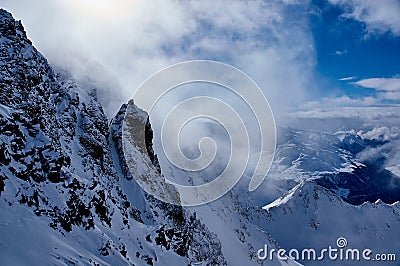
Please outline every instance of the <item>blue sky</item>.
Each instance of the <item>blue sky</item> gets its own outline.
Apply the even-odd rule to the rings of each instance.
[[[321,11],[318,15],[310,15],[310,19],[314,38],[316,46],[317,60],[317,69],[319,73],[330,81],[332,87],[338,87],[342,89],[341,92],[355,96],[362,95],[375,94],[373,89],[361,88],[347,84],[349,80],[340,80],[338,79],[354,77],[353,81],[372,77],[387,78],[396,77],[400,72],[400,39],[398,35],[390,31],[378,32],[374,34],[368,34],[367,23],[351,18],[344,17],[345,11],[341,6],[333,5],[323,0],[314,1],[315,6]],[[382,5],[386,2],[382,0]]]
[[[378,35],[366,37],[365,24],[351,19],[342,18],[343,10],[336,6],[317,3],[322,1],[315,1],[322,10],[321,16],[311,16],[311,20],[313,31],[313,35],[315,39],[318,57],[318,67],[321,73],[326,76],[339,79],[345,77],[356,76],[361,78],[372,76],[383,76],[390,77],[399,74],[400,66],[400,38],[388,32]]]

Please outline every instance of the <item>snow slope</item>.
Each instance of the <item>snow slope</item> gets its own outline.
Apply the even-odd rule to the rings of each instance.
[[[0,264],[44,265],[48,264],[63,265],[142,265],[167,264],[186,265],[191,263],[208,261],[210,265],[224,265],[225,261],[220,251],[219,241],[190,213],[178,207],[166,205],[140,192],[132,178],[128,180],[121,172],[121,161],[115,158],[118,139],[118,116],[110,128],[107,119],[91,88],[80,87],[72,76],[63,70],[55,72],[44,57],[35,49],[27,38],[21,23],[14,20],[8,12],[0,9],[0,98],[1,102],[0,123],[0,206],[1,218],[0,237],[1,241]],[[138,152],[136,160],[146,160],[148,155]],[[148,167],[154,175],[159,174],[150,163]]]
[[[400,230],[399,223],[398,186],[395,175],[378,167],[379,160],[363,162],[357,155],[368,148],[380,147],[384,142],[363,139],[354,132],[338,135],[281,128],[276,160],[266,181],[255,193],[247,193],[248,180],[242,179],[235,188],[217,201],[198,207],[185,208],[160,202],[143,191],[134,180],[136,173],[147,173],[154,180],[161,180],[160,166],[151,142],[137,143],[134,137],[130,145],[130,156],[124,157],[122,141],[122,121],[127,111],[134,114],[135,120],[126,125],[133,131],[140,131],[146,127],[145,135],[151,140],[151,125],[147,123],[147,115],[138,108],[127,109],[127,105],[123,105],[117,115],[109,122],[96,98],[96,87],[88,82],[80,83],[68,72],[52,68],[27,38],[21,23],[14,20],[8,12],[0,9],[0,265],[300,265],[292,260],[281,260],[276,256],[270,261],[259,259],[256,254],[267,245],[269,249],[290,248],[320,248],[335,244],[337,237],[346,236],[350,246],[369,248],[377,252],[399,252],[399,242],[395,239]],[[168,172],[173,180],[208,180],[208,176],[187,176],[184,172]],[[324,265],[345,265],[345,262],[324,261]],[[320,265],[316,262],[303,261],[305,265]],[[379,198],[391,204],[374,202]],[[132,162],[133,168],[129,169],[126,160]]]
[[[285,196],[264,207],[268,214],[268,218],[263,225],[264,230],[271,232],[279,242],[281,246],[288,250],[295,248],[300,250],[310,248],[318,250],[332,246],[337,248],[336,240],[341,237],[347,238],[348,248],[356,248],[360,250],[371,249],[374,254],[382,253],[399,255],[400,245],[398,238],[398,232],[400,232],[400,206],[398,202],[390,205],[381,202],[373,203],[366,203],[356,206],[343,202],[340,197],[313,182],[305,182],[295,188]],[[325,257],[324,265],[368,265],[399,265],[395,261],[375,262],[361,261],[331,260]],[[304,261],[304,265],[321,265],[322,261]]]

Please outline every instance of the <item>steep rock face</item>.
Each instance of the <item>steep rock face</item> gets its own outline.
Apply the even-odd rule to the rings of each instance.
[[[8,12],[0,9],[0,207],[2,215],[0,231],[1,241],[0,262],[43,265],[48,264],[74,263],[103,264],[151,265],[167,261],[176,264],[187,264],[191,262],[206,261],[211,265],[224,265],[224,259],[220,251],[219,243],[196,218],[195,214],[158,202],[137,189],[133,180],[129,181],[122,157],[116,156],[119,143],[117,125],[123,112],[114,119],[110,128],[101,106],[90,91],[78,86],[73,77],[63,71],[55,72],[45,59],[31,44],[27,38],[21,23],[14,20]],[[49,256],[18,256],[25,251],[36,247],[38,252]],[[12,236],[22,229],[25,233],[16,238]],[[30,240],[23,236],[30,234],[37,237]],[[138,154],[138,161],[148,154]]]
[[[392,205],[366,203],[356,207],[347,203],[344,185],[349,184],[349,189],[357,188],[357,183],[340,183],[344,176],[333,177],[338,174],[354,176],[355,171],[369,167],[357,161],[355,154],[368,144],[356,137],[350,136],[342,140],[332,135],[288,129],[278,149],[278,167],[274,169],[278,179],[293,178],[284,186],[292,186],[305,178],[334,181],[325,185],[329,190],[310,182],[298,186],[286,196],[262,209],[248,196],[246,180],[220,199],[210,204],[194,208],[184,208],[164,203],[145,193],[134,180],[140,169],[151,175],[153,180],[161,180],[157,159],[151,148],[151,130],[146,113],[135,107],[127,110],[127,105],[122,106],[116,117],[109,123],[96,99],[93,86],[89,88],[78,84],[71,75],[61,70],[54,71],[43,56],[33,47],[27,38],[20,22],[16,22],[9,13],[0,9],[0,261],[0,265],[147,265],[299,265],[293,261],[281,261],[276,258],[271,262],[257,259],[257,250],[266,244],[271,248],[321,248],[333,243],[340,236],[346,236],[351,245],[370,248],[377,252],[391,252],[390,242],[398,250],[396,235],[400,223],[398,203]],[[123,119],[128,111],[136,117],[131,125],[133,130],[144,130],[145,144],[132,143],[132,162],[146,167],[129,169],[123,151],[122,135]],[[374,176],[374,172],[369,172],[360,182]],[[355,195],[364,193],[354,189]]]
[[[226,263],[221,251],[221,245],[216,235],[210,232],[205,225],[198,220],[195,211],[190,209],[185,209],[180,206],[173,205],[162,202],[147,194],[133,180],[132,173],[142,176],[151,177],[149,181],[157,187],[157,180],[163,181],[163,179],[160,173],[160,167],[157,163],[157,158],[151,147],[152,137],[151,130],[147,114],[143,111],[130,103],[129,105],[123,105],[119,112],[111,122],[110,130],[113,147],[114,160],[118,162],[120,174],[123,178],[122,185],[123,190],[131,201],[141,222],[147,225],[159,224],[163,224],[154,235],[148,235],[146,239],[166,248],[174,250],[177,254],[187,257],[192,261],[204,261],[208,264],[213,265],[225,265]],[[122,122],[127,112],[131,120],[126,123],[127,130],[136,133],[133,135],[143,135],[139,138],[144,142],[140,143],[132,140],[129,157],[123,154],[123,145],[122,141],[123,127]],[[146,154],[152,152],[152,156],[139,158],[138,154]],[[172,193],[179,197],[171,185]],[[141,195],[139,202],[137,199],[137,194]],[[128,167],[126,162],[127,161],[132,165]],[[160,187],[161,190],[166,187]]]
[[[276,248],[277,243],[269,233],[261,229],[258,224],[267,218],[264,211],[248,198],[248,194],[243,194],[239,186],[218,200],[202,206],[183,208],[179,206],[170,205],[159,201],[145,194],[146,202],[134,202],[136,207],[142,214],[143,222],[148,213],[162,213],[169,218],[164,228],[157,231],[157,236],[149,238],[172,248],[179,253],[184,252],[191,256],[195,255],[194,260],[201,261],[208,256],[207,263],[221,265],[226,263],[230,265],[299,265],[293,261],[281,262],[277,258],[271,263],[266,264],[257,258],[257,248],[266,245]],[[159,191],[171,189],[168,194],[174,196],[174,189],[163,184],[157,170],[161,168],[157,164],[155,155],[147,157],[142,160],[134,160],[139,156],[135,155],[139,150],[143,153],[153,153],[152,144],[152,134],[148,132],[148,119],[147,114],[138,108],[133,108],[132,101],[129,107],[125,104],[113,121],[111,127],[112,136],[116,140],[115,149],[116,161],[122,162],[121,167],[122,174],[127,181],[133,178],[131,172],[144,177],[144,181],[149,183],[151,187],[158,187]],[[125,113],[130,118],[125,125],[125,131],[133,133],[124,140],[132,144],[123,144],[131,150],[132,158],[128,155],[125,160],[130,163],[129,167],[124,164],[125,157],[122,153],[123,147],[121,135],[123,131],[121,127],[121,122]],[[202,173],[183,173],[179,171],[173,173],[175,178],[189,179],[193,178],[199,180],[206,178]],[[173,233],[177,228],[179,232],[185,232],[182,243],[186,243],[186,246],[176,245],[176,239]],[[123,186],[127,192],[130,188],[134,193],[127,193],[128,198],[136,193],[144,193],[136,184],[135,187]],[[156,214],[152,216],[155,221],[163,218]],[[225,256],[224,260],[219,260],[221,252]],[[149,180],[149,176],[157,178]],[[155,164],[155,168],[149,167]],[[144,223],[151,223],[151,220]]]

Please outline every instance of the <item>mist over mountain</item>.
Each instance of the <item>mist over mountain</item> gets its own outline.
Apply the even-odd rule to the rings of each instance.
[[[138,143],[133,143],[132,158],[125,158],[122,146],[122,125],[125,114],[129,111],[136,121],[128,126],[147,128],[148,138],[147,151],[151,151],[152,135],[147,113],[138,108],[128,109],[126,104],[122,105],[114,118],[108,119],[98,98],[100,81],[90,79],[83,81],[66,70],[52,67],[44,56],[32,45],[20,21],[16,21],[9,12],[0,9],[0,265],[300,265],[320,265],[321,261],[287,260],[273,256],[271,261],[258,258],[258,251],[266,246],[271,249],[310,248],[321,249],[329,245],[335,246],[337,238],[345,236],[352,248],[369,248],[376,253],[396,253],[400,248],[400,243],[396,238],[400,229],[400,212],[399,208],[400,182],[396,131],[382,126],[370,128],[363,127],[332,132],[279,127],[276,157],[267,179],[254,193],[247,192],[248,180],[244,177],[235,188],[216,201],[197,207],[183,207],[162,202],[144,192],[132,176],[143,170],[155,180],[161,180],[163,174],[189,185],[196,178],[205,182],[209,177],[201,174],[190,176],[180,171],[160,167],[156,158],[163,158],[153,153],[144,152]],[[322,262],[326,265],[349,265],[354,263],[326,259]],[[128,170],[127,159],[136,165],[134,173]],[[210,127],[212,134],[219,134],[214,125]],[[394,261],[384,265],[395,265]]]

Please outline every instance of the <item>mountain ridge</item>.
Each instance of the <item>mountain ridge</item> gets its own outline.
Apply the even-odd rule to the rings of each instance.
[[[320,247],[333,241],[342,233],[361,248],[373,242],[372,248],[385,251],[388,241],[395,241],[393,232],[399,232],[399,204],[367,203],[357,206],[344,202],[345,196],[335,192],[337,183],[322,188],[316,181],[304,180],[283,198],[263,210],[243,188],[247,186],[246,180],[241,180],[237,187],[215,202],[195,208],[186,208],[162,202],[145,193],[134,180],[136,172],[128,168],[122,145],[123,121],[128,105],[123,105],[116,116],[109,122],[93,91],[94,87],[86,88],[66,71],[53,68],[28,39],[21,22],[15,21],[7,11],[0,9],[0,213],[0,264],[114,265],[300,265],[292,260],[284,261],[274,257],[274,261],[264,261],[257,258],[257,250],[267,244],[269,248]],[[348,150],[338,150],[340,139],[325,134],[314,144],[309,134],[291,129],[287,133],[289,137],[278,150],[279,166],[274,174],[286,175],[314,177],[311,173],[339,169],[343,163],[350,167],[357,158]],[[145,170],[157,180],[161,177],[156,155],[150,148],[152,135],[147,115],[138,108],[132,108],[138,118],[131,127],[147,128],[146,148],[133,143],[134,162],[144,162]],[[326,169],[314,168],[315,160],[312,155],[324,145],[328,148],[322,152],[333,156],[318,157]],[[336,221],[340,221],[340,216],[353,217],[336,231],[329,217],[337,212]],[[286,183],[282,191],[299,181]],[[334,262],[323,261],[328,265],[338,265]],[[332,157],[336,163],[326,164]],[[354,163],[355,168],[364,166]],[[291,169],[286,172],[280,169]],[[311,158],[311,162],[303,158]]]
[[[0,42],[1,58],[0,72],[2,89],[0,95],[2,105],[0,139],[0,164],[2,213],[9,213],[8,217],[3,217],[1,223],[7,225],[1,228],[2,239],[10,241],[2,243],[1,257],[27,264],[62,264],[70,262],[96,264],[153,264],[163,260],[181,264],[199,261],[207,261],[211,264],[225,264],[217,239],[189,212],[162,203],[141,192],[133,196],[139,201],[146,202],[146,213],[142,213],[128,199],[123,189],[136,187],[135,182],[124,183],[114,164],[112,141],[118,132],[109,130],[108,120],[93,94],[80,87],[71,75],[63,71],[55,72],[44,57],[35,49],[27,38],[21,23],[14,20],[8,11],[1,10]],[[37,241],[27,241],[26,237],[12,238],[10,234],[17,232],[22,225],[26,225],[29,220],[43,231],[38,235],[29,225],[25,231],[37,236]],[[37,244],[37,250],[48,252],[49,256],[18,258],[13,248],[19,247],[20,251],[28,249],[31,242]],[[10,208],[17,210],[10,213]]]

